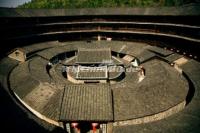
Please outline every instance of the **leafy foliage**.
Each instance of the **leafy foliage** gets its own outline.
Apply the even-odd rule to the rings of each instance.
[[[108,7],[148,7],[165,6],[179,6],[185,4],[193,2],[191,1],[195,2],[195,0],[156,0],[32,0],[32,1],[19,6],[18,8],[89,8]]]

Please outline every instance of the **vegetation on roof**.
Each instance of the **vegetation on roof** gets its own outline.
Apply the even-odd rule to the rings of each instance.
[[[107,7],[149,7],[168,6],[180,6],[185,4],[197,2],[199,0],[32,0],[32,1],[25,3],[17,7],[20,8],[60,8],[90,8]]]

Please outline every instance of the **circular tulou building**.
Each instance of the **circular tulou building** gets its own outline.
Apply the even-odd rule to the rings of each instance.
[[[199,6],[193,5],[187,5],[189,6],[177,8],[175,12],[173,7],[160,10],[154,8],[134,9],[130,8],[126,9],[80,9],[76,10],[70,9],[45,10],[23,9],[0,9],[1,13],[1,32],[5,33],[0,40],[8,47],[1,50],[0,71],[1,95],[3,108],[0,113],[4,122],[3,126],[7,131],[18,132],[41,132],[94,133],[130,133],[135,132],[148,133],[163,132],[170,133],[180,132],[184,133],[191,132],[198,133],[200,121],[199,113],[200,109],[199,103],[200,79],[200,67],[199,58],[200,42],[199,37],[200,29],[198,17],[199,13]],[[14,129],[6,128],[9,125],[13,125]]]

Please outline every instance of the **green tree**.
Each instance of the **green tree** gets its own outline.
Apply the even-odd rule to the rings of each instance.
[[[197,0],[33,0],[30,2],[24,3],[24,4],[19,6],[18,8],[89,8],[106,7],[143,7],[162,6],[178,6],[196,1]]]

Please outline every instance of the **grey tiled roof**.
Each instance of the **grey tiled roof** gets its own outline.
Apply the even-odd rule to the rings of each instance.
[[[176,53],[175,53],[173,54],[172,54],[166,57],[165,60],[169,61],[167,62],[172,62],[184,56],[181,55]]]
[[[147,49],[153,52],[163,56],[167,56],[173,53],[172,51],[166,50],[165,49],[153,46],[149,46]]]
[[[112,121],[113,119],[112,99],[111,89],[107,85],[103,86],[103,85],[96,87],[98,86],[90,85],[74,85],[70,86],[67,86],[63,95],[63,100],[61,105],[60,120],[65,121],[85,121],[83,120],[90,121]]]
[[[137,57],[139,59],[141,63],[143,63],[151,59],[156,56],[156,54],[147,50],[144,50],[144,51],[140,53]]]
[[[39,85],[39,83],[36,79],[32,78],[29,72],[28,67],[28,63],[30,62],[26,62],[22,64],[20,64],[16,67],[13,70],[10,76],[9,80],[11,89],[21,98],[23,98],[34,89]]]
[[[61,47],[56,47],[48,49],[44,51],[38,52],[37,54],[44,58],[48,59],[49,60],[54,57],[58,55],[59,54],[66,52],[78,50],[73,46],[59,46]]]
[[[48,61],[38,56],[34,57],[33,57],[31,61],[29,63],[29,67],[31,76],[40,81],[45,82],[50,82],[50,78],[48,74],[46,68],[46,64],[47,66]]]
[[[76,78],[79,79],[107,79],[108,75],[107,77],[107,67],[103,66],[104,67],[79,67],[78,72]]]
[[[78,52],[77,59],[76,63],[81,64],[87,64],[98,63],[102,63],[106,61],[110,61],[111,59],[111,53],[110,49],[105,49],[105,48],[103,49],[79,49]]]

